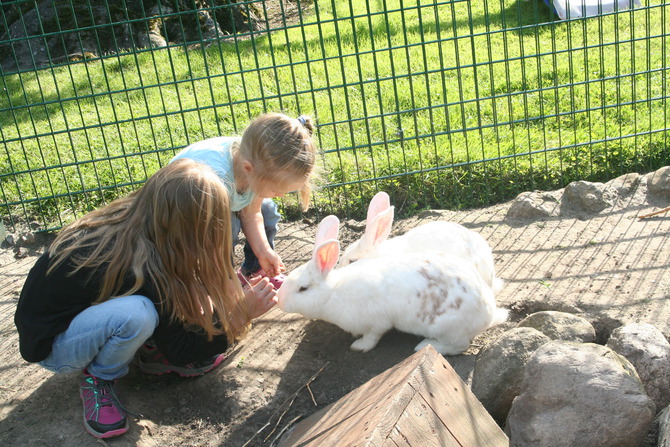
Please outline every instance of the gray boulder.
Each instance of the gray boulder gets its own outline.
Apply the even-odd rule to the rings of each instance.
[[[579,181],[570,183],[565,189],[562,197],[561,214],[565,211],[569,214],[572,210],[580,212],[593,213],[598,213],[613,206],[617,202],[619,195],[615,189],[602,183],[597,182]]]
[[[639,185],[642,178],[641,174],[635,173],[629,173],[620,176],[616,178],[605,183],[605,186],[613,189],[617,192],[619,196],[625,197],[630,195],[635,192],[636,189]]]
[[[552,311],[541,311],[529,315],[517,324],[520,327],[530,327],[535,329],[544,334],[552,340],[562,340],[580,342],[594,342],[596,336],[595,329],[589,321],[579,316],[564,312]]]
[[[555,196],[550,193],[537,191],[525,192],[518,195],[513,201],[507,213],[507,218],[512,219],[519,219],[523,220],[550,217],[559,215],[559,201]]]
[[[646,395],[644,388],[633,366],[624,358],[609,348],[591,343],[584,344],[562,341],[551,341],[538,348],[527,363],[519,396],[514,400],[505,426],[512,447],[530,446],[539,447],[639,447],[644,441],[655,414],[654,401]]]
[[[647,174],[647,188],[648,194],[664,198],[670,198],[670,166],[666,166],[657,170],[657,171]]]
[[[477,355],[472,380],[472,391],[495,420],[503,424],[515,397],[519,394],[525,366],[529,358],[538,347],[550,341],[548,337],[533,328],[527,327],[513,328],[506,332],[491,344],[482,349]]]
[[[646,323],[635,323],[622,326],[613,331],[606,345],[626,358],[633,364],[643,384],[648,395],[654,400],[656,407],[660,410],[670,405],[670,345],[660,330],[653,325]]]

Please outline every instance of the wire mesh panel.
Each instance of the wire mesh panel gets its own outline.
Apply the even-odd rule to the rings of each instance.
[[[316,118],[318,145],[323,150],[324,179],[313,200],[315,211],[360,216],[373,192],[384,189],[403,215],[428,207],[470,208],[509,199],[524,190],[559,188],[577,179],[602,180],[627,172],[652,170],[670,162],[668,138],[669,4],[656,0],[587,17],[559,19],[549,1],[386,0],[244,1],[210,0],[138,1],[114,0],[18,1],[2,3],[0,135],[4,157],[0,158],[0,211],[6,226],[29,221],[38,229],[53,229],[137,187],[182,148],[201,139],[222,135],[239,135],[252,118],[268,110]],[[294,200],[284,200],[284,211],[293,217],[299,212]]]

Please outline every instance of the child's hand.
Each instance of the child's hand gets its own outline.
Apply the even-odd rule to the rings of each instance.
[[[261,267],[265,273],[269,277],[274,277],[286,271],[285,265],[283,263],[280,257],[276,252],[273,251],[262,257],[258,257]]]
[[[249,287],[245,288],[245,298],[247,303],[249,314],[252,319],[261,316],[272,308],[277,302],[277,292],[269,281],[269,279],[264,277],[254,277],[249,280]]]

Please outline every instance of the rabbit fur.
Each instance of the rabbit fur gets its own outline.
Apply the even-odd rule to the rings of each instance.
[[[312,258],[289,274],[278,292],[278,307],[287,313],[299,313],[308,318],[320,319],[332,323],[359,337],[350,347],[354,350],[366,352],[374,348],[382,336],[391,328],[427,337],[415,347],[417,351],[430,344],[441,354],[455,355],[467,350],[473,338],[486,329],[507,319],[507,310],[496,307],[493,291],[471,265],[452,255],[436,251],[413,252],[402,256],[389,255],[363,259],[353,264],[334,269],[339,257],[339,243],[337,239],[339,220],[334,216],[327,216],[321,223],[317,232]]]
[[[454,255],[472,263],[486,282],[496,293],[502,288],[504,281],[496,277],[492,251],[485,239],[477,232],[470,230],[459,224],[447,221],[433,221],[413,228],[403,235],[387,239],[391,231],[394,215],[394,207],[390,205],[390,200],[388,194],[381,192],[374,196],[369,205],[365,231],[362,237],[348,246],[344,252],[340,261],[340,266],[345,266],[364,258],[388,255],[394,253],[404,253],[427,250],[436,250]]]

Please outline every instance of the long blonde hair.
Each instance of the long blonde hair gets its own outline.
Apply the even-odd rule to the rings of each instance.
[[[82,217],[62,230],[49,248],[52,259],[49,272],[69,257],[74,267],[72,274],[82,269],[104,269],[97,303],[116,297],[132,294],[148,283],[155,285],[162,307],[172,318],[203,329],[208,337],[225,333],[231,341],[243,335],[248,330],[250,319],[243,293],[232,264],[232,242],[228,193],[225,186],[211,168],[195,161],[180,159],[161,168],[138,190]],[[121,290],[130,273],[135,280],[128,290]]]
[[[312,137],[314,125],[310,116],[303,115],[296,119],[280,113],[266,113],[253,120],[244,131],[238,149],[240,154],[253,165],[257,171],[257,176],[267,181],[278,182],[301,179],[305,180],[304,186],[300,190],[300,200],[303,211],[308,209],[313,180],[316,173],[317,148]]]

